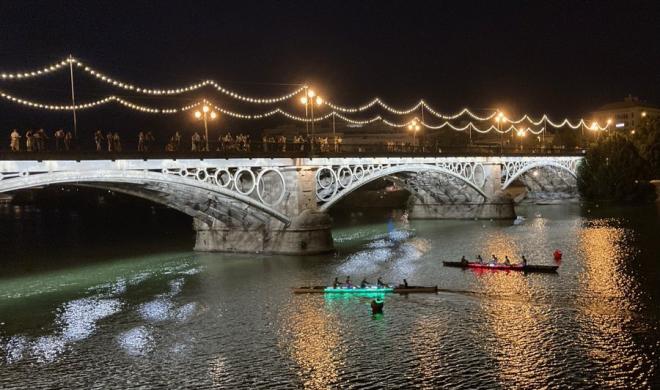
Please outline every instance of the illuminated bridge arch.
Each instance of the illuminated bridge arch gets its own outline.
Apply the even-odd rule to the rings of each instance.
[[[486,180],[486,173],[482,164],[478,162],[460,161],[453,162],[411,163],[381,164],[357,164],[319,167],[315,176],[317,202],[320,206],[320,210],[325,211],[354,191],[369,183],[382,178],[393,177],[402,173],[438,173],[452,177],[466,184],[484,198],[488,198],[483,188]]]
[[[555,157],[551,159],[539,158],[527,158],[523,159],[515,158],[506,159],[502,164],[502,189],[505,189],[521,176],[529,171],[541,168],[553,167],[568,172],[572,177],[577,178],[577,168],[582,158],[580,157]]]
[[[238,224],[245,227],[251,227],[267,224],[273,219],[285,225],[290,224],[290,218],[278,211],[266,201],[261,193],[254,195],[260,191],[259,184],[263,176],[263,172],[254,173],[248,168],[239,168],[235,170],[222,169],[220,173],[209,175],[208,171],[195,171],[191,174],[186,170],[177,169],[172,171],[166,169],[158,170],[96,170],[41,172],[34,173],[25,171],[3,174],[0,178],[0,193],[59,184],[82,186],[110,190],[146,199],[175,209],[212,225],[216,221]],[[242,175],[248,176],[252,183],[245,188],[239,186],[237,178]],[[280,195],[277,201],[282,201]]]

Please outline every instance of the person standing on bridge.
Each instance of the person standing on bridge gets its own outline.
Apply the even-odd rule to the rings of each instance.
[[[20,140],[21,136],[16,129],[13,129],[12,133],[10,135],[10,147],[12,152],[16,152],[20,151]]]
[[[94,140],[96,147],[96,151],[98,152],[102,151],[102,143],[104,139],[104,138],[101,131],[99,130],[97,130],[94,134]]]
[[[58,129],[54,134],[56,146],[56,151],[58,152],[62,151],[65,135],[65,133],[63,129]]]
[[[144,150],[145,152],[149,152],[154,144],[155,142],[155,138],[152,132],[150,131],[149,131],[144,135],[145,139]]]
[[[73,135],[71,131],[67,131],[64,138],[64,145],[65,151],[70,151],[72,146],[71,144],[73,139]]]
[[[145,137],[143,132],[141,130],[138,135],[138,144],[137,148],[138,152],[144,152],[145,150]]]
[[[179,151],[181,140],[181,136],[179,132],[180,131],[176,131],[174,137],[174,149],[175,151]]]
[[[199,151],[199,144],[201,139],[198,133],[196,132],[192,135],[191,140],[191,150],[192,152],[196,152]]]
[[[113,143],[114,151],[117,152],[121,152],[122,150],[120,138],[118,132],[115,132],[113,136]]]
[[[42,144],[43,146],[41,135],[41,130],[38,130],[33,133],[33,143],[32,141],[33,146],[33,150],[37,152],[41,152],[42,150]]]
[[[27,130],[26,135],[26,149],[28,152],[32,152],[33,151],[34,143],[33,134],[32,130]]]
[[[113,134],[110,132],[109,131],[106,135],[107,149],[108,152],[113,152],[114,150],[114,146],[113,148],[114,143],[113,138]]]

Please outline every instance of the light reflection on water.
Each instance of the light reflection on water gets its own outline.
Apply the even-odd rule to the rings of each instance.
[[[590,346],[587,353],[592,360],[605,367],[611,374],[605,375],[599,370],[593,370],[600,386],[624,387],[630,383],[628,376],[634,378],[634,383],[645,384],[650,380],[647,368],[653,362],[649,356],[635,353],[638,346],[633,337],[636,330],[640,304],[639,300],[641,292],[636,280],[627,272],[628,260],[635,257],[636,251],[631,245],[634,238],[630,236],[631,232],[618,226],[618,221],[594,220],[585,226],[580,235],[580,244],[584,257],[584,270],[580,278],[581,298],[578,322],[581,326],[598,331],[584,332],[586,344]]]
[[[111,262],[43,273],[28,274],[0,280],[0,385],[51,387],[54,375],[72,382],[56,382],[62,387],[82,387],[91,382],[116,388],[158,384],[173,387],[323,388],[345,386],[363,387],[484,388],[650,387],[657,382],[660,313],[652,298],[659,295],[658,265],[647,260],[659,247],[639,243],[640,237],[657,232],[657,220],[640,227],[626,223],[626,218],[581,217],[575,210],[559,207],[527,212],[527,219],[520,225],[496,221],[413,221],[414,235],[391,239],[383,223],[369,226],[367,236],[354,227],[334,231],[340,242],[338,255],[297,258],[276,256],[170,253],[132,257]],[[437,294],[403,296],[387,294],[383,316],[372,317],[369,302],[374,296],[292,295],[291,286],[330,283],[334,277],[348,275],[357,283],[364,276],[373,282],[379,276],[395,284],[405,277],[411,284],[438,285],[443,291]],[[466,271],[441,267],[440,260],[495,254],[516,261],[524,254],[534,264],[554,264],[551,253],[557,247],[565,253],[558,275]]]

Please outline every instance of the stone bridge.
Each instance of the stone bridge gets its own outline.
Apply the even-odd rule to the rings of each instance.
[[[366,184],[380,179],[391,181],[411,192],[409,207],[412,218],[442,219],[447,218],[514,218],[513,201],[504,190],[515,182],[526,186],[531,196],[558,193],[571,195],[575,193],[576,167],[582,157],[532,156],[510,157],[437,157],[281,158],[191,159],[164,159],[0,161],[0,193],[60,184],[90,187],[118,192],[146,199],[176,209],[193,217],[193,225],[197,233],[195,250],[309,254],[332,250],[331,221],[327,213],[332,206]]]

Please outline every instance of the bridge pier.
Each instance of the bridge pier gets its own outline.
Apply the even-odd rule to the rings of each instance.
[[[285,227],[265,226],[258,228],[245,229],[237,227],[232,227],[219,223],[214,223],[212,227],[197,218],[193,219],[193,226],[196,232],[195,251],[259,253],[299,255],[307,255],[330,252],[334,250],[331,232],[331,221],[329,216],[325,213],[307,210],[300,215],[292,219],[291,224]]]
[[[318,210],[315,195],[315,171],[310,168],[297,166],[285,168],[280,170],[284,182],[282,199],[273,208],[290,218],[288,223],[270,219],[261,224],[247,226],[240,223],[235,219],[217,220],[210,224],[195,218],[193,226],[196,231],[196,239],[195,250],[202,251],[236,252],[305,255],[329,252],[334,250],[331,228],[331,220],[328,214]],[[255,191],[265,191],[266,187],[273,188],[280,184],[276,175],[265,177],[261,187],[257,186]]]

